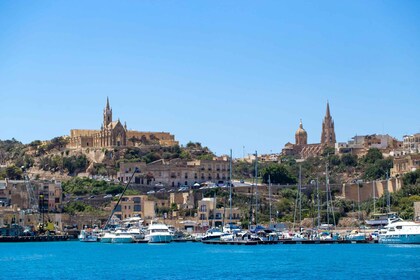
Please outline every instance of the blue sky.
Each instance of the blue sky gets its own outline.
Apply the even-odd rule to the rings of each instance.
[[[301,118],[310,143],[318,143],[327,100],[330,104],[338,141],[346,141],[355,135],[387,133],[400,139],[403,135],[420,132],[420,3],[416,1],[0,1],[0,8],[0,139],[15,138],[25,143],[38,139],[47,139],[68,134],[71,128],[100,129],[103,108],[109,95],[115,118],[127,121],[128,129],[171,132],[182,145],[191,140],[200,142],[219,154],[226,154],[232,148],[236,157],[256,150],[260,153],[280,152],[285,143],[294,141],[294,134]]]

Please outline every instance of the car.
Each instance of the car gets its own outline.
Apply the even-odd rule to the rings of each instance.
[[[78,197],[74,199],[78,201],[83,200],[83,197]]]
[[[156,183],[155,186],[158,187],[163,187],[164,185],[163,184],[159,182],[160,183]]]
[[[155,194],[155,191],[153,190],[149,191],[146,193],[150,195],[151,194]]]
[[[160,189],[156,192],[161,193],[162,193],[166,191],[165,188],[161,188],[163,189]]]
[[[89,197],[89,199],[92,199],[96,197],[92,195],[92,196]]]
[[[108,198],[112,198],[113,196],[111,194],[107,194],[109,195],[106,195],[103,197],[104,199]]]

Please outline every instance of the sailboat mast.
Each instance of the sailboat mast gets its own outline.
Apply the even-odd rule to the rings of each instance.
[[[320,203],[319,186],[319,181],[318,176],[316,180],[317,197],[317,207],[318,211],[317,216],[318,223],[317,221],[318,229],[320,228],[320,222],[321,218],[320,217]]]
[[[118,206],[127,189],[131,182],[133,178],[136,173],[140,172],[140,170],[136,167],[134,170],[132,175],[126,185],[123,191],[119,197],[119,198],[110,215],[108,219],[103,228],[104,229],[106,229],[110,221]]]
[[[232,186],[233,188],[232,183],[232,149],[230,149],[230,154],[229,171],[229,184],[230,188],[229,198],[230,214],[230,218],[229,222],[230,224],[230,228],[232,225]]]
[[[255,224],[258,225],[258,155],[256,150],[255,155],[255,190],[256,195],[255,202]]]
[[[271,193],[271,176],[269,175],[268,179],[269,183],[268,188],[269,186],[269,221],[271,222],[269,222],[271,225],[272,217],[272,208]]]
[[[375,192],[375,188],[376,182],[374,179],[372,182],[373,198],[373,213],[376,213],[376,203]]]
[[[329,186],[328,169],[328,162],[326,165],[326,173],[325,171],[326,177],[326,197],[327,213],[327,224],[329,227]]]
[[[299,165],[299,192],[298,197],[299,195],[299,227],[300,227],[302,220],[302,215],[301,217],[302,209],[302,178],[301,169],[301,165]]]

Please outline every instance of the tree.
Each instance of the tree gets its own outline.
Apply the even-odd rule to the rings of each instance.
[[[6,167],[5,172],[5,177],[12,180],[18,180],[22,179],[22,174],[23,174],[22,170],[18,167],[14,165],[13,165]]]
[[[341,161],[344,165],[349,167],[350,166],[354,167],[357,166],[357,155],[347,154],[343,154],[341,158]]]
[[[410,172],[403,175],[403,180],[404,186],[415,185],[420,185],[420,169],[415,170],[417,171]]]
[[[373,164],[378,160],[384,159],[383,158],[383,156],[379,149],[375,148],[370,148],[372,149],[369,149],[367,154],[362,158],[362,160],[364,163]]]
[[[291,175],[287,169],[282,165],[280,164],[273,163],[261,169],[261,174],[264,183],[268,183],[269,176],[271,181],[271,182],[275,184],[295,184],[297,181],[297,179]]]

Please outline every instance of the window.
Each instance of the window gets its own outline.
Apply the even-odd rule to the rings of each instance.
[[[206,209],[206,205],[201,205],[200,208],[200,212],[206,212],[207,210]]]
[[[134,205],[134,211],[139,212],[141,211],[141,205]]]

